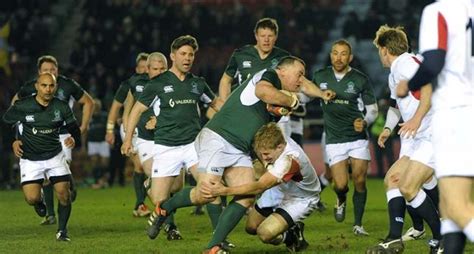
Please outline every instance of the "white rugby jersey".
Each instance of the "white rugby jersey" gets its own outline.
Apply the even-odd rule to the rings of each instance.
[[[421,61],[414,55],[409,53],[404,53],[397,57],[392,63],[390,69],[390,73],[388,78],[391,97],[392,99],[396,100],[399,109],[403,120],[405,122],[411,119],[414,115],[420,103],[420,91],[409,92],[408,96],[401,98],[397,97],[396,92],[396,85],[402,80],[408,80],[412,78],[418,69]],[[432,110],[430,109],[422,120],[421,124],[417,132],[417,136],[424,136],[430,134],[430,124],[432,116]]]
[[[290,138],[286,138],[287,144],[283,152],[275,162],[272,167],[268,167],[268,172],[279,179],[282,183],[278,185],[281,191],[287,196],[300,197],[311,196],[315,196],[319,194],[321,190],[320,183],[315,170],[312,165],[309,159],[301,147],[294,141]],[[290,157],[296,159],[300,166],[292,171],[288,169],[288,162]]]
[[[469,27],[473,7],[472,1],[466,0],[441,0],[426,6],[423,11],[420,27],[419,46],[420,53],[431,50],[442,49],[446,50],[445,64],[437,79],[437,88],[433,96],[433,106],[435,110],[452,108],[467,105],[472,105],[473,101],[474,87],[473,73],[474,73],[472,45],[472,25]]]

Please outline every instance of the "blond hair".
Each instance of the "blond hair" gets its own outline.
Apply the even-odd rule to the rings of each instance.
[[[378,48],[382,47],[386,47],[388,51],[391,55],[398,56],[408,51],[409,46],[408,43],[408,39],[406,34],[404,31],[403,27],[399,26],[395,27],[391,27],[387,25],[382,25],[378,30],[374,39],[373,44]]]
[[[256,152],[263,149],[276,149],[278,145],[282,144],[286,145],[286,143],[285,139],[281,130],[277,125],[276,123],[272,122],[261,127],[257,132],[254,137],[254,142],[253,147]]]

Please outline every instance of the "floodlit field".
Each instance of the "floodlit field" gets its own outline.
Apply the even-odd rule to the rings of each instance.
[[[184,239],[180,241],[167,241],[165,235],[160,234],[156,240],[149,240],[145,233],[146,219],[142,218],[135,218],[131,216],[134,200],[133,188],[129,186],[124,188],[118,187],[100,190],[87,189],[83,188],[79,189],[78,199],[74,204],[71,218],[69,224],[70,243],[56,242],[55,237],[56,225],[50,226],[39,226],[40,219],[31,207],[24,202],[21,191],[0,191],[0,253],[167,253],[199,253],[206,245],[211,236],[211,227],[207,215],[201,216],[190,215],[192,208],[179,209],[176,216],[176,221]],[[352,193],[348,198],[349,203],[346,221],[342,223],[335,222],[332,212],[335,196],[332,190],[324,190],[323,199],[328,205],[329,209],[322,213],[315,212],[306,221],[305,236],[310,245],[309,249],[303,253],[364,253],[367,247],[374,244],[387,233],[386,201],[382,180],[369,180],[368,189],[368,204],[364,218],[364,226],[369,233],[370,237],[355,237],[351,231],[353,222],[351,198]],[[285,245],[275,246],[262,244],[255,236],[247,235],[243,229],[245,217],[231,235],[229,239],[238,246],[232,253],[286,253]],[[428,253],[426,239],[407,243],[405,253]],[[474,247],[471,243],[466,249],[466,253],[474,253]],[[411,224],[410,218],[406,221]]]

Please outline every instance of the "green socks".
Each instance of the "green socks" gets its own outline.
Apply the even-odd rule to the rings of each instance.
[[[207,211],[212,224],[213,229],[215,230],[217,226],[219,219],[220,216],[223,210],[222,208],[222,204],[216,204],[208,203],[206,206]]]
[[[354,225],[362,226],[362,219],[365,209],[365,207],[367,199],[367,190],[363,192],[357,192],[355,189],[352,197],[353,201],[354,211]]]
[[[58,230],[62,230],[62,231],[66,230],[67,223],[69,219],[71,213],[72,207],[71,203],[65,206],[61,205],[58,201]]]
[[[207,248],[209,249],[225,240],[230,232],[233,230],[240,220],[244,215],[247,209],[239,203],[232,201],[226,208],[222,213],[211,240],[208,244]]]
[[[146,191],[144,185],[145,175],[144,173],[140,173],[134,172],[133,175],[133,180],[134,188],[136,196],[136,202],[134,210],[137,210],[140,205],[144,203],[146,195]]]
[[[53,186],[50,182],[50,184],[43,186],[44,202],[46,206],[47,212],[47,216],[55,216],[54,205],[54,199]]]
[[[180,191],[176,193],[169,199],[162,204],[161,203],[161,208],[165,209],[166,211],[171,212],[179,208],[184,207],[192,206],[193,204],[191,201],[190,194],[193,187],[188,187],[184,188]]]

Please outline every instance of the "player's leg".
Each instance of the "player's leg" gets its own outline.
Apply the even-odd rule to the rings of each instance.
[[[421,162],[413,160],[412,156],[406,171],[400,180],[400,191],[407,201],[408,206],[411,206],[416,212],[421,217],[425,220],[431,229],[434,239],[441,240],[440,227],[440,223],[438,211],[433,202],[426,194],[422,188],[423,183],[433,175],[433,169]]]
[[[56,238],[59,241],[70,241],[67,230],[67,224],[70,217],[71,211],[72,210],[70,188],[70,175],[63,175],[59,176],[51,176],[50,179],[54,187],[58,200],[58,228]]]
[[[332,165],[331,166],[331,173],[333,177],[334,186],[334,190],[337,196],[337,200],[336,204],[334,208],[334,216],[337,222],[343,222],[345,219],[345,214],[347,195],[348,190],[349,192],[348,183],[349,179],[349,175],[347,171],[349,160],[348,162],[348,158],[338,162]]]
[[[354,208],[354,223],[353,230],[354,234],[359,235],[368,235],[362,225],[362,220],[365,209],[367,198],[366,179],[369,162],[368,160],[358,159],[351,157],[350,161],[352,170],[352,178],[354,185],[354,190],[352,199]]]
[[[174,215],[175,211],[168,213],[168,216],[165,221],[164,229],[167,234],[167,239],[170,240],[179,240],[183,239],[175,223],[174,219]],[[188,170],[182,169],[179,174],[174,180],[170,190],[170,198],[176,193],[183,189],[184,183],[184,178],[185,172]],[[193,166],[194,169],[197,166]]]
[[[245,214],[246,210],[253,205],[254,199],[254,195],[249,195],[247,196],[234,196],[233,200],[228,205],[221,215],[218,223],[211,240],[208,244],[207,249],[209,249],[225,241],[229,233],[233,230],[240,220]],[[246,167],[241,166],[239,167],[232,167],[227,169],[224,173],[225,181],[228,186],[237,186],[256,181],[250,158],[247,156],[245,161],[241,160],[239,164],[244,165],[249,165]]]
[[[135,154],[129,157],[132,161],[134,169],[133,176],[133,184],[136,197],[136,200],[133,212],[134,217],[140,217],[149,216],[150,212],[144,203],[146,196],[146,190],[143,184],[146,178],[139,158],[137,154]]]
[[[25,200],[28,204],[34,207],[35,211],[40,217],[44,217],[46,214],[46,208],[43,200],[41,194],[42,183],[44,182],[45,173],[44,172],[43,161],[32,161],[24,159],[20,159],[19,163],[20,169],[21,181],[22,189],[24,194]]]
[[[247,219],[246,223],[245,230],[248,234],[255,235],[257,234],[257,229],[260,224],[269,216],[273,213],[273,209],[272,207],[268,207],[262,208],[256,203],[253,208],[252,206],[250,209],[247,215]]]

